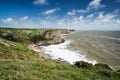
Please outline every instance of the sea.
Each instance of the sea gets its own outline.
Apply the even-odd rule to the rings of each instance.
[[[66,61],[71,64],[73,64],[77,61],[85,61],[93,64],[100,63],[106,64],[110,66],[111,67],[115,70],[119,70],[120,68],[120,31],[77,31],[70,34],[64,35],[61,36],[65,39],[65,42],[60,44],[47,46],[41,46],[44,48],[45,52],[45,54],[47,54],[51,55],[52,59],[62,59]]]

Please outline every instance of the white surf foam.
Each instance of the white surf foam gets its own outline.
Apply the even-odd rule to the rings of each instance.
[[[52,59],[59,59],[60,58],[66,61],[71,64],[74,64],[74,62],[79,61],[84,61],[94,64],[98,63],[94,60],[92,61],[90,61],[88,60],[85,55],[81,55],[80,52],[76,51],[72,51],[66,48],[71,42],[72,41],[65,41],[65,42],[60,44],[47,46],[40,46],[43,47],[44,51],[45,49],[45,54],[49,54],[50,55]]]

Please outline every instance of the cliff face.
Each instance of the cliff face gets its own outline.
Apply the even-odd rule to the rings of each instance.
[[[51,39],[50,40],[40,41],[36,44],[40,45],[44,45],[57,44],[61,43],[65,41],[61,36],[61,34],[69,34],[70,33],[69,30],[50,30],[46,31],[40,31],[43,32],[44,36],[49,39],[50,37]]]
[[[1,37],[7,40],[20,42],[24,42],[24,43],[28,42],[32,43],[30,42],[37,43],[39,45],[45,45],[56,44],[64,42],[64,39],[62,39],[61,34],[69,34],[70,32],[70,30],[64,29],[38,29],[40,30],[34,29],[33,30],[31,29],[26,30],[28,29],[1,29],[0,32],[0,37]]]

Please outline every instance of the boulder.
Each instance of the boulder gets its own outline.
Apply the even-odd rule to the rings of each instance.
[[[112,70],[107,64],[106,64],[99,63],[95,64],[96,67],[107,68],[105,69]]]
[[[120,72],[120,70],[117,70],[117,72]]]
[[[74,65],[78,67],[79,68],[89,68],[93,66],[92,64],[84,61],[77,61],[77,63],[76,61]]]
[[[2,32],[1,37],[4,38],[8,40],[15,41],[19,41],[19,38],[16,34],[12,33],[3,33]]]

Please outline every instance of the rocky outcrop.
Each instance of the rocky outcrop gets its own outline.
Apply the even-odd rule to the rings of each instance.
[[[45,46],[53,44],[57,44],[62,43],[65,41],[61,36],[61,31],[59,30],[45,30],[47,31],[42,31],[42,34],[38,35],[34,35],[33,39],[32,37],[33,42],[37,43],[37,45],[41,46]]]
[[[120,72],[120,70],[117,70],[117,72]]]
[[[105,68],[111,70],[113,70],[106,64],[99,63],[95,64],[96,67],[100,67]]]
[[[58,40],[60,41],[56,40],[58,41],[51,40],[47,41],[48,40],[44,41],[40,41],[37,43],[36,44],[40,46],[48,46],[49,45],[62,43],[66,40],[63,39]]]
[[[84,68],[97,67],[103,68],[108,70],[112,70],[113,69],[106,64],[98,63],[94,65],[93,65],[90,63],[83,61],[77,61],[77,63],[76,61],[74,65],[78,67],[79,68]]]
[[[92,64],[84,61],[78,61],[77,63],[76,61],[74,65],[78,67],[79,68],[89,68],[93,66]]]
[[[7,33],[2,33],[0,36],[5,39],[13,41],[19,41],[20,39],[19,38],[16,34],[8,32],[9,33],[5,32]]]

